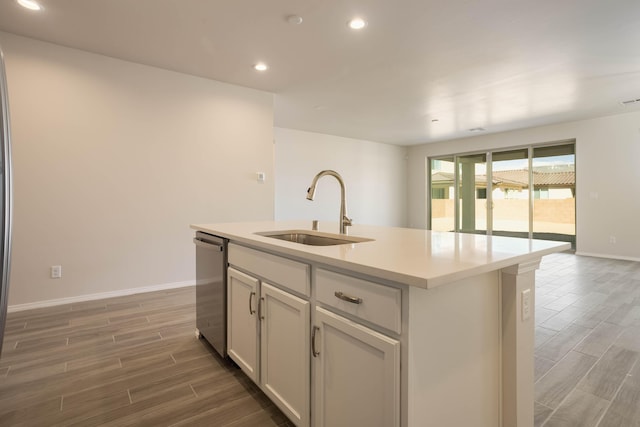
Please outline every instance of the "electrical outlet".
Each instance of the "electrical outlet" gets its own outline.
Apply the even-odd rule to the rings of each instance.
[[[610,236],[610,240],[609,238],[610,244],[616,244],[617,242],[617,240],[615,236]]]
[[[54,265],[56,266],[51,266],[50,271],[50,277],[53,279],[61,278],[62,276],[62,269],[60,265]]]
[[[530,289],[527,289],[522,291],[521,296],[522,302],[521,306],[522,314],[522,321],[524,321],[528,320],[531,316],[531,293]]]

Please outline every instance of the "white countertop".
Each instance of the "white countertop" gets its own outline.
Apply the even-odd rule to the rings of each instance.
[[[569,249],[570,243],[481,235],[430,231],[418,229],[357,225],[349,227],[349,235],[374,239],[374,241],[330,246],[310,246],[262,236],[253,233],[280,230],[311,230],[311,221],[266,221],[208,224],[192,224],[190,228],[227,238],[232,241],[284,255],[288,255],[404,284],[428,289],[453,281],[514,265],[538,259],[545,255]],[[337,223],[321,223],[318,231],[336,233],[338,229]]]

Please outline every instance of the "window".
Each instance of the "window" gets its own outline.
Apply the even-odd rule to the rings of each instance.
[[[575,249],[576,232],[575,223],[575,143],[533,146],[481,153],[449,156],[429,159],[429,229],[436,231],[453,231],[545,239],[571,242]]]
[[[444,188],[433,188],[433,192],[432,197],[434,199],[445,199],[445,196],[446,192]]]
[[[455,231],[454,203],[455,169],[453,156],[448,158],[432,159],[429,166],[430,172],[430,195],[431,193],[429,224],[429,229],[441,231]]]
[[[575,144],[541,147],[533,147],[532,173],[534,193],[533,208],[533,237],[543,239],[569,241],[575,246]]]

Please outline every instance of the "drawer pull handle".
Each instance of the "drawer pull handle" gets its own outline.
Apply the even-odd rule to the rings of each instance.
[[[344,301],[355,304],[360,304],[364,301],[360,298],[347,295],[340,291],[335,291],[334,293],[335,297],[336,297]]]
[[[316,334],[320,329],[319,327],[315,326],[313,326],[313,330],[311,340],[312,353],[313,357],[317,357],[320,353],[317,351],[316,350]]]

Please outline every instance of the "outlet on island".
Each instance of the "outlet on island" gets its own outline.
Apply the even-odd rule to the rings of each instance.
[[[521,297],[522,299],[521,303],[522,317],[522,321],[524,321],[528,320],[531,316],[531,294],[530,289],[527,289],[522,291]]]

